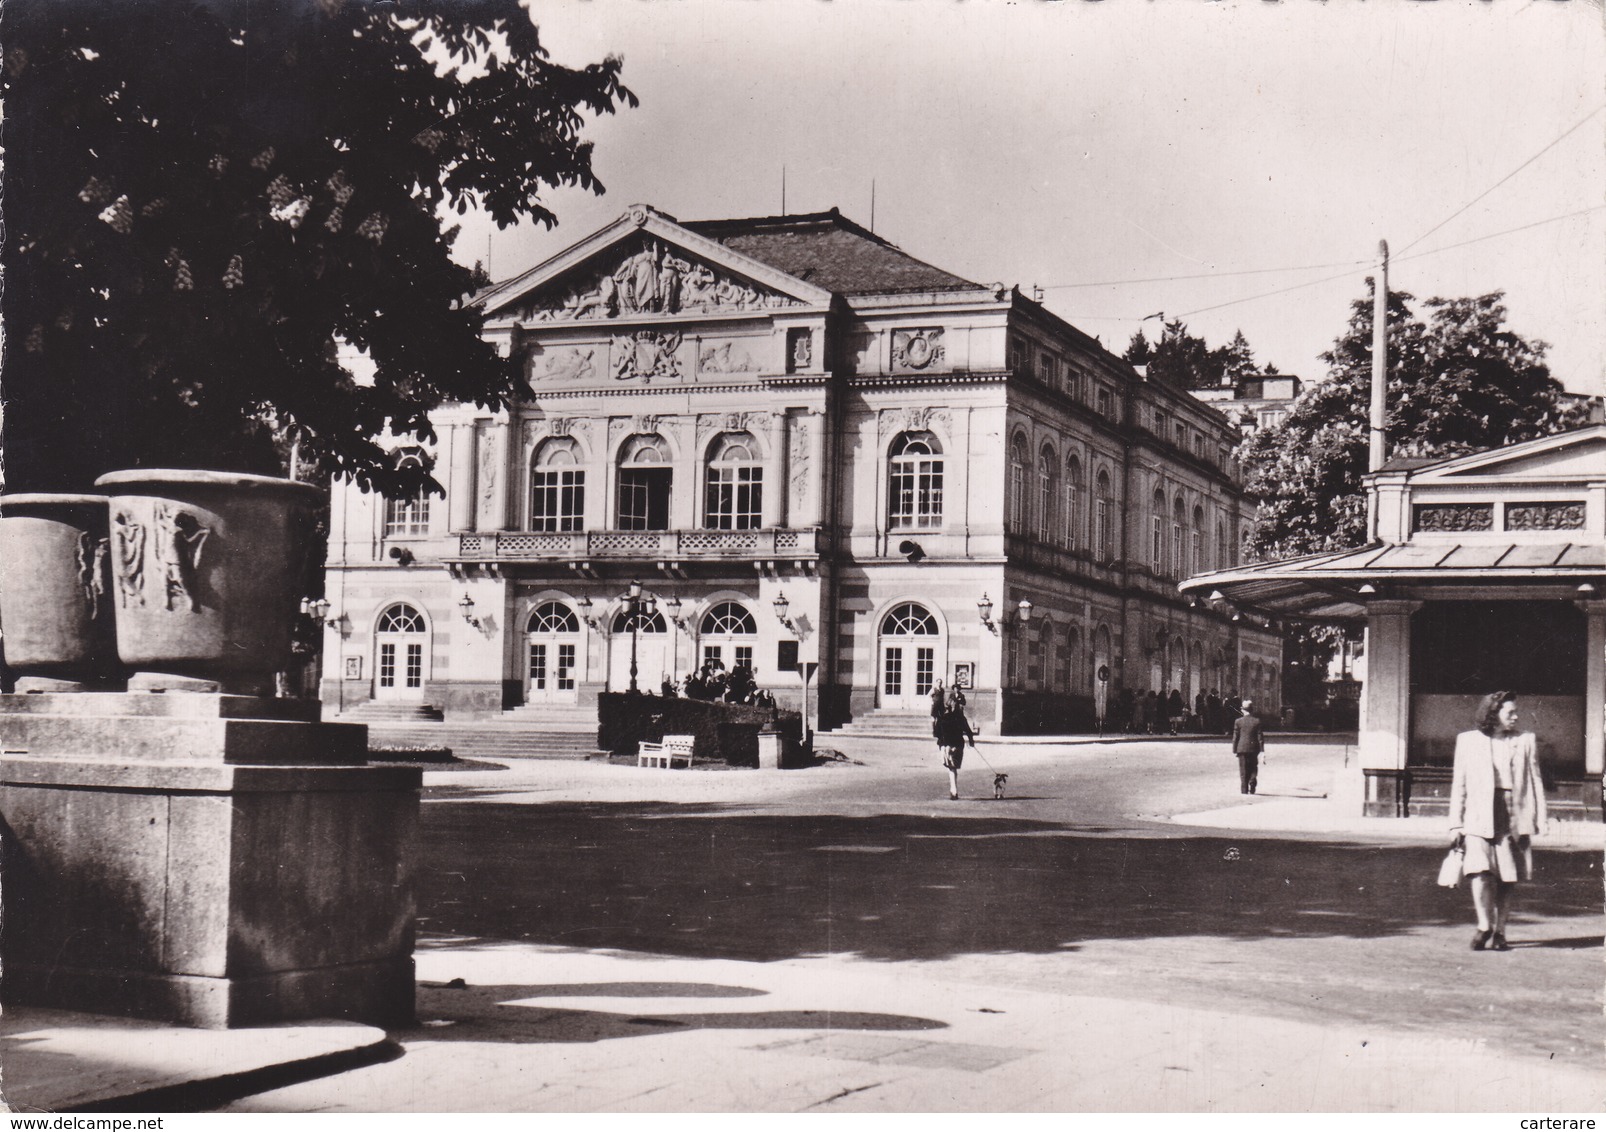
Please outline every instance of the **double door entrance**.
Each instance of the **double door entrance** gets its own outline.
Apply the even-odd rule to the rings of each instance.
[[[940,637],[938,624],[930,612],[913,602],[894,607],[882,620],[879,637],[880,680],[879,685],[879,706],[885,709],[916,711],[929,710],[931,693],[937,680]]]

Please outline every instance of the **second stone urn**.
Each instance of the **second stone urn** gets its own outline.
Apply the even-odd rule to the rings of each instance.
[[[107,499],[100,495],[19,494],[0,497],[0,615],[7,664],[20,675],[20,691],[61,691],[109,688],[119,673],[108,566]]]
[[[135,470],[109,473],[96,482],[109,498],[109,553],[119,658],[131,670],[129,690],[187,690],[272,695],[275,673],[289,665],[294,623],[305,588],[321,491],[310,485],[264,476],[193,470]]]

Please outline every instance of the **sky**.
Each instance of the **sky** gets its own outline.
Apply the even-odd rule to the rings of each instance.
[[[1073,0],[1031,3],[954,0],[532,0],[534,18],[555,61],[577,66],[616,53],[641,106],[586,123],[605,196],[565,189],[548,195],[561,223],[554,231],[467,224],[456,254],[504,279],[536,265],[643,202],[683,220],[775,215],[790,214],[837,208],[910,254],[977,282],[1041,287],[1048,308],[1119,353],[1140,326],[1156,338],[1160,311],[1219,346],[1241,328],[1260,363],[1316,380],[1326,372],[1318,356],[1341,334],[1385,238],[1391,247],[1390,286],[1424,299],[1505,291],[1511,329],[1550,344],[1551,370],[1572,392],[1606,394],[1606,39],[1599,0]]]

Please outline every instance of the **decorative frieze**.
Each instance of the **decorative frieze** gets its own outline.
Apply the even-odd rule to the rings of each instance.
[[[1493,529],[1493,503],[1466,503],[1462,504],[1421,504],[1414,507],[1414,530],[1432,532],[1463,532],[1488,531]]]
[[[713,313],[770,310],[803,305],[788,296],[756,287],[750,282],[681,255],[681,250],[644,238],[616,251],[612,257],[593,260],[580,275],[571,277],[564,286],[541,290],[516,315],[525,321],[600,320],[656,314]]]
[[[1507,504],[1505,511],[1507,530],[1574,530],[1583,529],[1585,525],[1585,504],[1580,501],[1561,501],[1514,504]]]
[[[739,374],[756,372],[761,368],[744,343],[736,340],[726,340],[715,343],[703,343],[698,359],[698,372],[714,374]]]

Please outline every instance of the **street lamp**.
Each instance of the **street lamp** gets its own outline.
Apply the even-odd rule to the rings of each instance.
[[[631,651],[630,676],[628,692],[634,694],[639,693],[638,680],[638,644],[639,626],[643,608],[650,618],[656,611],[656,598],[649,594],[644,597],[640,581],[631,581],[626,596],[626,604],[629,611],[631,630]]]
[[[798,663],[799,671],[802,681],[802,738],[805,749],[812,751],[812,731],[809,721],[809,675],[808,662],[800,658]],[[789,602],[783,591],[779,591],[772,603],[773,609],[778,621],[789,631],[799,638],[800,645],[805,636],[804,632],[789,615]]]

